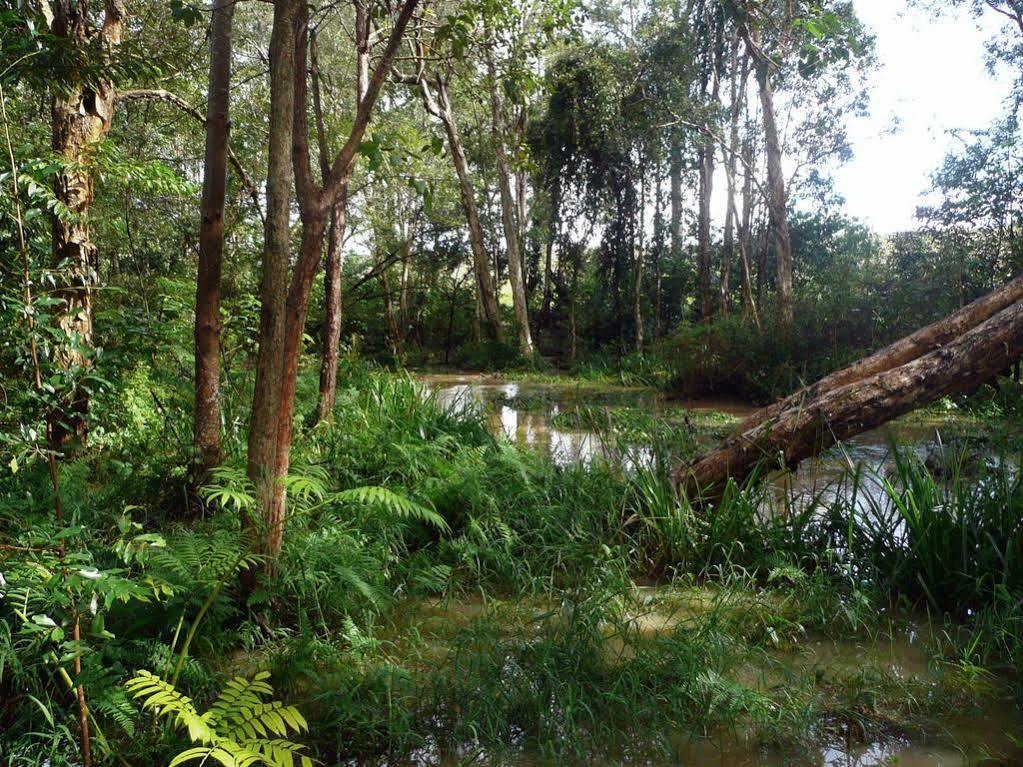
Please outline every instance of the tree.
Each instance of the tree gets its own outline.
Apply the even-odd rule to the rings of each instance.
[[[221,457],[220,434],[221,420],[220,397],[220,286],[224,245],[224,213],[227,177],[232,41],[233,0],[215,0],[210,33],[210,58],[203,183],[196,292],[194,436],[197,455],[196,479],[201,481],[211,468],[219,464]]]
[[[51,104],[51,147],[63,163],[53,191],[61,209],[52,214],[52,244],[55,272],[62,280],[54,295],[63,303],[54,320],[63,338],[53,357],[71,378],[79,377],[89,367],[93,348],[93,291],[98,269],[98,251],[90,232],[89,209],[94,197],[94,182],[88,157],[111,129],[116,103],[115,87],[107,70],[117,46],[122,42],[127,13],[122,0],[106,0],[101,23],[97,28],[84,0],[57,3],[50,19],[51,32],[71,58],[63,80],[55,85]],[[71,387],[70,401],[52,411],[48,419],[49,439],[52,449],[63,449],[84,441],[88,432],[87,414],[90,394],[78,382]]]
[[[357,104],[353,123],[346,141],[330,163],[330,170],[321,186],[314,181],[307,120],[307,76],[309,9],[303,1],[278,0],[275,9],[271,61],[271,170],[268,174],[268,194],[281,195],[274,215],[267,214],[268,229],[263,275],[259,348],[249,441],[248,468],[250,479],[257,484],[264,528],[260,549],[275,556],[282,547],[286,510],[285,478],[289,468],[293,429],[294,402],[300,352],[311,286],[320,262],[322,244],[330,213],[341,199],[358,158],[375,103],[385,82],[390,78],[393,61],[419,0],[406,0],[400,7],[361,100]],[[283,168],[288,160],[280,155],[286,148],[292,163],[301,224],[300,245],[293,269],[288,269],[288,179],[291,173]]]

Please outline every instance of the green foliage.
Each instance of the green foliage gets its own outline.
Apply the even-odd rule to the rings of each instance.
[[[308,756],[300,753],[304,747],[286,739],[293,733],[308,732],[308,724],[298,709],[275,700],[264,700],[274,693],[267,681],[270,673],[260,672],[251,679],[236,677],[227,682],[222,692],[207,710],[200,715],[191,700],[170,683],[143,669],[124,684],[134,697],[141,700],[142,710],[151,710],[159,717],[170,722],[176,728],[185,731],[193,744],[198,744],[179,753],[169,762],[169,767],[196,761],[203,763],[212,760],[226,767],[246,767],[263,764],[273,767],[292,767],[297,762],[304,767],[312,767],[313,762]]]

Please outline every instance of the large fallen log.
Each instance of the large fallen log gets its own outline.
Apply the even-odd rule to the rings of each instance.
[[[814,400],[829,391],[905,364],[950,342],[1019,300],[1023,299],[1023,274],[943,319],[931,324],[856,362],[823,378],[811,385],[802,388],[785,398],[752,414],[741,426],[742,431],[748,431],[760,423],[775,418],[782,412]]]
[[[949,394],[966,392],[988,381],[1023,356],[1023,300],[1017,300],[956,337],[907,362],[827,388],[809,387],[787,407],[772,406],[752,416],[740,425],[738,432],[698,459],[678,469],[675,483],[691,499],[714,500],[731,479],[741,484],[759,467],[788,468],[844,439],[876,427]],[[992,294],[981,300],[989,305]],[[1022,282],[1018,279],[1005,287]],[[836,373],[833,380],[843,380]]]

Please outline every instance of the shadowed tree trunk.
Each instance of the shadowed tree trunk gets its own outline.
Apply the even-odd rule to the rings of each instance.
[[[675,138],[670,150],[669,168],[670,184],[670,220],[669,224],[670,242],[670,253],[672,260],[676,261],[681,258],[684,233],[682,219],[682,182],[683,164],[682,153],[679,139]]]
[[[730,479],[741,484],[761,466],[768,468],[790,467],[838,442],[873,428],[942,397],[976,388],[1013,364],[1023,353],[1023,278],[1019,278],[946,319],[932,325],[750,417],[739,426],[737,433],[675,474],[678,487],[690,497],[711,500],[718,497]]]
[[[93,290],[98,274],[98,252],[90,232],[89,211],[94,195],[94,184],[88,154],[109,132],[115,111],[116,97],[113,84],[103,76],[88,81],[76,77],[55,91],[51,104],[51,146],[62,162],[61,172],[55,177],[54,192],[57,201],[66,207],[67,215],[52,216],[52,246],[55,275],[59,281],[52,295],[60,302],[54,321],[60,336],[53,353],[55,362],[76,377],[91,365],[93,344]],[[122,0],[106,0],[101,29],[95,29],[86,3],[81,0],[64,0],[55,4],[51,30],[54,36],[69,46],[84,49],[98,39],[103,57],[122,42],[126,13]],[[89,396],[83,387],[76,385],[62,405],[55,407],[47,416],[48,443],[53,450],[67,449],[83,443],[87,439]]]
[[[227,176],[229,126],[229,95],[231,71],[233,0],[216,0],[213,9],[210,40],[210,58],[203,183],[199,237],[194,338],[195,348],[195,387],[194,438],[197,457],[195,480],[200,483],[221,460],[220,353],[220,289],[224,241],[224,214]]]

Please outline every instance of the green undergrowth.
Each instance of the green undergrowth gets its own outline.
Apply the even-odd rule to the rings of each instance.
[[[852,476],[808,505],[779,510],[770,485],[733,487],[710,509],[678,501],[666,476],[670,456],[692,450],[693,430],[682,420],[663,427],[637,411],[613,410],[608,428],[633,445],[645,440],[665,459],[631,471],[611,461],[561,467],[492,435],[482,410],[449,411],[415,379],[345,362],[334,423],[311,426],[315,371],[303,374],[297,418],[303,423],[288,481],[289,513],[282,556],[246,595],[239,590],[239,573],[254,565],[242,520],[254,509],[239,443],[227,445],[228,461],[206,486],[199,518],[184,492],[184,462],[169,434],[188,418],[171,398],[141,396],[154,382],[137,374],[138,396],[125,396],[124,434],[61,468],[66,525],[52,525],[44,466],[29,465],[0,483],[3,544],[0,614],[0,759],[12,764],[77,764],[74,711],[57,669],[79,655],[93,716],[104,737],[95,747],[101,760],[158,765],[189,745],[180,732],[137,706],[122,685],[140,669],[162,676],[205,711],[230,678],[268,670],[275,696],[300,710],[311,730],[296,736],[321,763],[499,763],[527,753],[555,763],[678,759],[677,739],[742,732],[753,748],[803,755],[835,737],[896,739],[940,732],[945,715],[1007,707],[1023,673],[1021,526],[1023,503],[1016,454],[969,471],[951,457],[940,474],[906,453],[885,477]],[[906,674],[879,649],[908,645],[920,666]],[[856,499],[870,481],[883,488],[865,504]],[[56,630],[80,619],[82,640]],[[62,565],[53,546],[63,540],[69,557]],[[604,418],[596,411],[578,410],[573,418]]]

